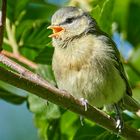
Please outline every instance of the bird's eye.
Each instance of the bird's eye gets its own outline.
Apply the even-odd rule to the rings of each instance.
[[[70,24],[71,23],[73,22],[74,18],[67,18],[65,22]]]

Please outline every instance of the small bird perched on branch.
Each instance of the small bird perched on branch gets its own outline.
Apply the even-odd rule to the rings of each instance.
[[[124,70],[123,66],[120,60],[120,55],[114,43],[110,37],[105,33],[101,31],[96,22],[89,14],[78,8],[74,7],[65,7],[57,11],[52,17],[51,26],[48,27],[48,29],[52,29],[53,33],[48,37],[52,37],[52,41],[55,48],[52,65],[54,72],[55,77],[59,88],[67,91],[75,97],[84,101],[86,101],[91,105],[99,108],[105,106],[113,106],[117,114],[116,115],[116,127],[120,132],[123,126],[123,121],[121,115],[120,108],[120,104],[124,102],[124,106],[128,107],[128,109],[137,111],[140,107],[136,101],[131,98],[131,89],[127,80]]]

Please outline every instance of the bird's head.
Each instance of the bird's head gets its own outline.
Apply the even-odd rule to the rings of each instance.
[[[61,41],[67,40],[74,37],[79,35],[85,32],[91,28],[95,26],[96,26],[96,24],[95,20],[91,18],[91,16],[82,10],[78,8],[74,7],[64,7],[55,12],[53,16],[52,15],[51,25],[47,28],[53,30],[53,34],[52,34],[48,37],[52,37],[54,40]]]

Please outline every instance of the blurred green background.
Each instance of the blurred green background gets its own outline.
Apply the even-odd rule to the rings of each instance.
[[[50,38],[48,36],[50,32],[47,28],[50,23],[51,16],[59,8],[67,5],[71,5],[79,7],[90,12],[91,16],[96,19],[101,29],[110,35],[115,42],[122,55],[122,59],[128,79],[131,85],[133,92],[133,97],[140,102],[140,26],[140,0],[19,0],[8,0],[7,7],[7,15],[3,48],[3,53],[18,63],[39,74],[51,83],[56,85],[51,67],[53,49]],[[85,119],[84,126],[81,125],[78,115],[63,109],[51,103],[37,97],[25,91],[16,88],[1,81],[0,82],[0,140],[40,140],[38,139],[46,140],[89,140],[93,139],[100,140],[110,140],[123,139],[114,135],[93,123]],[[125,122],[136,128],[140,128],[140,119],[130,112],[126,111],[123,115]],[[0,64],[0,66],[5,68],[6,67]]]

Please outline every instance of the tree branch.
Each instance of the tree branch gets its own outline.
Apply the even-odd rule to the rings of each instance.
[[[116,128],[116,123],[114,119],[97,109],[89,105],[88,104],[87,111],[86,111],[80,100],[76,99],[71,95],[65,91],[62,91],[53,86],[39,76],[40,75],[35,74],[23,67],[11,60],[2,54],[0,54],[0,63],[4,64],[13,70],[17,72],[17,73],[7,70],[1,67],[0,68],[0,79],[3,81],[13,85],[19,88],[23,89],[44,99],[46,99],[54,103],[70,110],[87,118],[92,121],[96,122],[96,123],[104,128],[117,134],[118,132],[118,130]],[[140,139],[140,132],[137,131],[137,130],[126,125],[125,126],[120,135],[128,140],[133,140]]]
[[[22,63],[28,66],[29,67],[31,67],[33,69],[37,69],[38,67],[39,66],[35,63],[31,61],[25,57],[20,54],[19,55],[15,55],[14,53],[9,52],[5,50],[4,51],[3,49],[1,53],[8,57],[16,59],[17,61]]]
[[[2,0],[2,13],[0,17],[0,52],[2,49],[3,39],[4,33],[4,29],[6,17],[6,8],[7,0]]]

